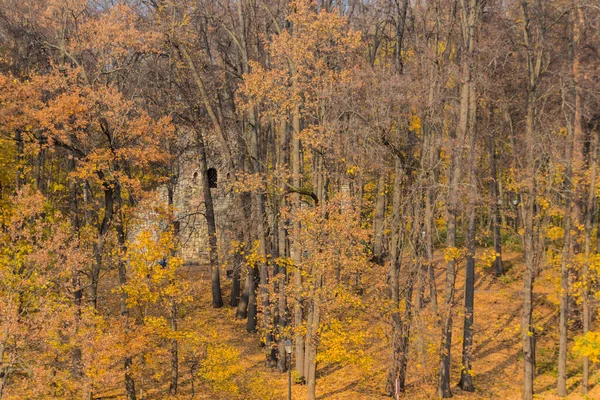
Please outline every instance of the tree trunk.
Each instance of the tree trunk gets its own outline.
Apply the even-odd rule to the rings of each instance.
[[[38,147],[38,152],[36,156],[35,169],[35,180],[36,188],[42,193],[46,193],[46,186],[44,182],[45,169],[46,159],[45,138],[42,132],[42,130],[38,130],[35,135]]]
[[[239,253],[239,249],[236,249],[233,258],[232,279],[232,283],[230,297],[230,306],[237,307],[240,301],[241,289],[240,275],[240,271],[242,267],[242,257]]]
[[[122,254],[127,254],[125,231],[123,223],[121,190],[120,183],[115,181],[114,184],[114,195],[116,220],[115,218],[118,243]],[[132,358],[127,353],[124,357],[125,383],[126,394],[127,400],[136,400],[135,383],[132,372]],[[125,291],[121,289],[120,304],[121,315],[125,320],[125,329],[129,331],[129,319],[130,311],[127,302],[127,295]],[[126,261],[121,258],[118,262],[118,267],[119,285],[122,287],[127,284],[127,276]]]
[[[302,284],[302,278],[300,270],[301,258],[299,238],[300,228],[300,221],[294,220],[292,228],[292,238],[290,252],[292,262],[296,267],[294,270],[294,282],[296,299],[294,309],[295,338],[296,362],[295,368],[300,380],[304,380],[304,357],[305,347],[304,336],[300,331],[303,324],[303,307]],[[292,185],[298,189],[301,185],[301,178],[300,171],[301,165],[299,132],[300,134],[300,111],[297,105],[293,115],[292,124]],[[293,210],[300,210],[300,193],[293,193],[292,204]]]
[[[385,207],[386,193],[386,177],[384,172],[381,172],[379,178],[377,187],[375,213],[373,223],[374,234],[373,251],[374,261],[379,264],[383,264],[383,250],[384,228]]]
[[[467,211],[468,226],[467,227],[467,250],[465,279],[464,316],[463,341],[462,361],[461,376],[459,385],[463,391],[472,392],[475,390],[473,383],[471,372],[472,368],[473,327],[474,313],[474,290],[475,274],[474,270],[475,264],[475,239],[476,229],[475,208],[470,200]]]
[[[535,275],[534,232],[534,210],[535,196],[533,154],[533,129],[534,107],[534,93],[529,91],[526,124],[526,171],[526,188],[527,192],[524,196],[523,213],[524,230],[523,237],[523,249],[525,260],[523,309],[521,326],[523,343],[524,365],[524,379],[523,400],[533,400],[533,383],[535,371],[535,333],[532,326],[533,301],[533,286]]]
[[[237,319],[245,319],[247,316],[248,306],[250,294],[250,290],[251,284],[252,274],[248,273],[245,282],[243,290],[237,307],[236,316]]]
[[[466,218],[467,222],[466,233],[466,244],[467,250],[465,275],[464,320],[462,361],[461,376],[459,385],[463,391],[472,392],[475,390],[471,373],[472,367],[473,324],[474,316],[475,251],[476,229],[476,204],[478,195],[477,190],[477,182],[475,178],[475,167],[477,160],[475,155],[476,139],[477,133],[476,129],[477,97],[474,83],[470,83],[469,103],[469,120],[470,140],[467,173],[470,191],[467,195],[467,203]],[[470,12],[477,12],[471,8]]]
[[[318,331],[320,326],[321,310],[320,293],[319,295],[322,277],[317,275],[315,286],[315,289],[309,301],[309,313],[311,317],[307,325],[308,329],[306,344],[305,368],[307,381],[308,396],[308,400],[316,400],[316,360],[319,337],[318,336]]]
[[[525,262],[523,308],[521,328],[524,362],[524,377],[523,400],[533,400],[533,387],[535,372],[535,332],[532,326],[533,302],[533,285],[536,272],[536,258],[534,244],[534,229],[536,189],[535,182],[535,148],[534,126],[536,95],[537,86],[541,71],[543,54],[541,50],[535,51],[539,47],[532,37],[529,16],[528,1],[521,1],[521,7],[523,18],[523,34],[526,50],[526,57],[528,77],[526,118],[525,125],[525,152],[523,162],[525,171],[524,176],[525,187],[521,197],[524,199],[522,209],[524,231],[523,236],[523,249]]]
[[[279,348],[278,371],[282,372],[286,372],[288,367],[286,360],[286,353],[282,343],[287,339],[284,335],[284,329],[288,326],[289,318],[287,306],[286,292],[287,276],[287,267],[285,263],[279,266],[277,283],[278,297],[278,314]],[[282,121],[279,131],[279,148],[277,164],[279,168],[285,168],[288,162],[288,158],[289,137],[286,123]],[[289,255],[288,236],[287,226],[289,222],[280,220],[281,212],[278,212],[278,241],[277,245],[278,251],[278,257],[286,259]],[[280,198],[279,211],[287,207],[286,197],[283,194]],[[283,178],[280,178],[280,187],[281,193],[285,193],[286,189],[286,183]]]
[[[404,67],[402,57],[402,49],[403,39],[406,23],[406,19],[408,7],[408,0],[402,0],[402,2],[398,1],[395,2],[396,8],[396,15],[397,19],[396,24],[396,36],[394,52],[394,60],[396,65],[396,69],[399,74],[403,74]]]
[[[440,360],[438,396],[442,398],[447,398],[452,397],[450,386],[450,356],[452,337],[452,310],[454,301],[454,297],[456,273],[456,260],[453,258],[448,261],[446,273],[446,290],[443,314],[442,315],[442,337],[440,351]],[[447,244],[448,248],[455,248],[456,242],[456,217],[451,214],[448,216],[447,233]]]
[[[438,387],[438,396],[442,398],[447,398],[452,397],[450,386],[450,364],[452,333],[452,310],[454,302],[454,297],[456,273],[456,261],[453,255],[447,260],[446,275],[446,281],[444,305],[441,321],[442,325],[442,337],[440,351],[440,363]],[[461,97],[461,121],[464,113],[465,126],[458,129],[463,131],[455,140],[456,143],[452,151],[451,169],[449,183],[447,206],[447,226],[446,247],[450,252],[455,251],[456,247],[456,221],[458,210],[458,186],[460,179],[460,164],[462,140],[466,134],[466,121],[468,109],[468,87],[465,83],[462,90],[462,97],[467,99],[466,104]]]
[[[433,255],[434,250],[433,237],[434,212],[435,202],[435,192],[434,185],[436,180],[434,174],[435,163],[437,156],[437,149],[431,141],[431,133],[427,133],[429,138],[427,141],[429,149],[427,151],[431,154],[428,154],[428,162],[426,165],[426,173],[427,175],[425,193],[424,222],[423,220],[425,233],[424,242],[425,249],[424,254],[428,276],[430,294],[429,299],[433,313],[437,315],[438,310],[437,301],[437,292],[435,278]]]
[[[573,122],[573,171],[576,176],[574,182],[582,182],[581,176],[586,169],[584,157],[585,137],[582,121],[583,98],[582,87],[583,73],[581,67],[583,30],[585,29],[585,14],[578,1],[573,0],[571,13],[572,19],[572,39],[571,43],[572,61],[572,80],[574,99]],[[589,332],[590,323],[590,306],[588,286],[588,281],[590,250],[590,240],[592,225],[592,215],[594,211],[596,167],[598,138],[594,131],[591,140],[588,167],[590,171],[590,180],[586,198],[586,190],[582,184],[575,188],[576,210],[574,225],[578,226],[583,223],[585,228],[584,233],[585,261],[582,279],[583,321],[583,333]],[[589,384],[589,357],[583,357],[582,393],[587,395]],[[577,243],[576,237],[572,242]],[[583,209],[584,215],[580,216]]]
[[[400,228],[401,224],[402,202],[402,188],[403,172],[400,159],[396,158],[395,174],[394,181],[392,228],[392,234],[391,255],[389,275],[390,295],[394,307],[398,304],[400,293],[400,267],[402,254],[401,237],[403,233]]]
[[[500,210],[501,198],[499,195],[498,179],[496,153],[494,136],[490,135],[490,173],[491,177],[490,186],[491,201],[493,202],[492,207],[493,242],[494,242],[495,257],[494,262],[494,271],[496,278],[503,274],[501,251],[501,233],[500,229],[501,225],[501,219]]]
[[[207,158],[205,144],[202,132],[197,131],[197,136],[199,156],[200,171],[202,182],[203,198],[205,206],[205,217],[207,224],[207,229],[209,249],[209,261],[211,276],[212,305],[215,309],[223,306],[223,302],[222,297],[220,281],[220,274],[218,262],[218,256],[217,241],[216,226],[214,208],[212,195],[209,184]]]
[[[272,349],[272,332],[273,328],[268,287],[269,284],[268,279],[266,239],[265,218],[266,218],[265,203],[265,197],[264,193],[256,192],[254,196],[255,207],[256,235],[258,239],[259,272],[260,284],[260,296],[262,304],[262,328],[265,332],[266,363],[268,367],[274,367],[276,363]],[[254,173],[261,173],[261,169],[259,161],[263,159],[259,151],[258,137],[257,132],[256,119],[251,111],[250,120],[251,131],[252,167]],[[248,328],[253,324],[248,320]],[[252,291],[249,295],[252,297]],[[252,298],[250,303],[252,304]]]
[[[171,346],[170,350],[171,356],[171,373],[169,387],[169,395],[177,395],[178,391],[178,373],[179,369],[178,356],[178,343],[177,339],[171,339]],[[171,329],[173,332],[177,331],[177,304],[174,302],[172,302],[171,307],[171,314],[170,318],[171,322]]]
[[[396,399],[400,398],[400,394],[405,392],[406,386],[405,384],[407,375],[408,357],[410,333],[410,329],[412,320],[412,297],[414,281],[414,271],[411,271],[403,289],[405,309],[404,310],[404,319],[400,315],[400,310],[396,308],[392,315],[392,345],[393,351],[392,364],[388,373],[386,388],[388,395]],[[393,305],[398,306],[397,302]]]
[[[169,395],[177,395],[178,391],[178,375],[179,370],[178,347],[178,339],[171,339],[170,347],[171,363],[171,373],[169,387]],[[173,235],[176,240],[178,240],[180,232],[180,226],[179,222],[173,218],[174,196],[175,185],[177,181],[176,177],[172,177],[169,182],[168,187],[168,198],[169,214],[171,217],[173,228]],[[170,308],[170,322],[172,331],[176,332],[178,328],[177,323],[178,309],[177,304],[172,298]],[[175,252],[172,252],[171,256],[175,256]],[[171,280],[169,284],[173,284],[173,280]]]
[[[2,347],[0,351],[0,356],[3,356],[0,360],[0,399],[2,399],[2,398],[10,372],[10,368],[6,366],[3,365],[4,353],[6,347],[5,344],[7,338],[5,338],[2,344]]]
[[[246,329],[247,332],[252,333],[256,332],[257,316],[257,310],[256,287],[256,271],[255,267],[248,267],[248,278],[247,282],[248,286],[248,309]]]
[[[114,191],[111,183],[104,181],[102,185],[104,194],[104,214],[103,219],[99,228],[98,239],[94,246],[94,253],[95,259],[92,268],[91,280],[89,290],[89,300],[93,307],[97,310],[98,288],[104,248],[104,240],[109,228],[113,221],[114,211]],[[100,174],[100,178],[103,179],[104,175],[101,171]]]
[[[16,156],[17,164],[16,189],[21,189],[25,181],[24,170],[24,143],[21,129],[15,129],[15,138],[17,154]]]
[[[464,152],[469,151],[468,144],[473,133],[472,120],[475,111],[472,107],[472,58],[474,46],[474,38],[477,15],[478,0],[470,0],[462,3],[461,12],[461,24],[463,36],[463,43],[464,53],[462,63],[462,81],[459,116],[459,121],[455,138],[453,143],[447,205],[448,213],[447,236],[447,248],[451,251],[456,251],[456,220],[458,212],[458,199],[460,192],[458,187],[461,179],[461,170]],[[452,325],[456,272],[456,260],[451,256],[447,264],[446,277],[445,301],[442,319],[442,340],[440,354],[440,368],[439,375],[438,396],[444,398],[451,397],[450,380],[452,329]]]
[[[310,293],[306,301],[306,329],[305,344],[304,365],[303,376],[308,380],[309,371],[310,367],[310,356],[311,348],[310,343],[313,336],[314,307],[314,292]]]
[[[533,286],[535,274],[534,233],[533,229],[534,225],[534,208],[535,196],[533,154],[533,131],[534,95],[531,91],[529,94],[526,127],[526,181],[526,195],[522,196],[525,200],[523,205],[524,217],[523,249],[525,260],[524,287],[523,308],[521,326],[523,344],[524,364],[524,379],[523,400],[533,400],[533,383],[535,371],[535,333],[532,326],[533,301]]]
[[[256,234],[259,244],[258,253],[261,260],[259,265],[260,291],[260,295],[262,304],[263,322],[263,327],[266,331],[266,341],[265,346],[267,350],[266,361],[268,366],[274,366],[276,361],[273,357],[273,353],[271,348],[272,334],[272,326],[268,285],[268,273],[266,259],[267,252],[266,245],[266,237],[265,220],[266,216],[265,205],[265,194],[258,192],[254,194],[255,212],[255,217],[257,231]],[[258,135],[258,122],[256,116],[256,112],[253,107],[249,112],[250,141],[251,153],[252,157],[251,161],[253,173],[261,173],[261,165],[262,155],[259,150]],[[246,20],[244,10],[244,0],[239,0],[237,4],[238,19],[240,24],[240,31],[242,63],[243,72],[247,74],[250,73],[248,53],[248,46],[246,36]],[[256,321],[251,321],[249,315],[249,320],[247,324],[248,332],[256,330]],[[254,293],[251,286],[250,291],[250,308],[255,307]],[[256,311],[251,310],[250,315]]]
[[[533,310],[532,297],[534,274],[535,276],[533,257],[533,227],[533,221],[529,221],[529,216],[526,224],[523,241],[524,240],[525,263],[523,309],[521,325],[522,329],[523,352],[524,358],[524,379],[523,400],[533,400],[533,385],[535,370],[535,333],[532,326],[532,314]],[[526,205],[530,212],[533,213],[533,201],[528,200]]]
[[[73,303],[75,310],[74,315],[75,335],[78,335],[81,322],[81,316],[83,296],[83,291],[81,281],[81,273],[75,265],[72,269],[72,275],[71,279],[73,290]],[[77,205],[79,204],[78,199],[76,179],[70,177],[69,182],[69,195],[71,203],[74,207],[71,223],[74,234],[81,228],[80,211]],[[80,380],[83,376],[82,351],[80,344],[74,344],[71,354],[72,358],[72,373],[75,379]],[[76,167],[74,158],[68,159],[68,168],[69,172],[75,171]]]
[[[393,201],[392,234],[391,259],[389,277],[390,295],[393,309],[391,317],[392,327],[392,337],[391,341],[392,349],[392,364],[388,372],[387,383],[386,389],[389,395],[398,398],[400,392],[404,391],[405,374],[406,370],[403,366],[406,359],[406,352],[408,349],[404,347],[404,322],[401,317],[399,308],[400,292],[400,268],[402,256],[402,237],[403,233],[401,229],[402,197],[402,186],[403,172],[401,166],[401,160],[396,158]],[[406,306],[409,307],[412,300],[412,287],[410,287],[410,295],[405,292]],[[406,282],[410,282],[409,278]]]
[[[561,397],[567,397],[567,366],[568,326],[569,304],[569,266],[571,259],[571,252],[572,248],[571,237],[571,221],[573,193],[573,187],[572,183],[573,175],[573,161],[574,135],[572,123],[567,122],[569,134],[567,140],[565,178],[565,204],[563,220],[564,235],[561,264],[561,290],[560,295],[559,344],[558,367],[557,394]]]
[[[596,168],[598,148],[598,133],[592,132],[592,142],[590,148],[590,179],[587,196],[587,202],[585,210],[585,249],[586,259],[582,279],[583,283],[582,288],[583,310],[583,335],[590,331],[591,316],[590,293],[589,289],[590,283],[589,273],[591,250],[591,237],[593,220],[593,216],[595,209],[595,194]],[[589,387],[589,378],[590,360],[586,355],[583,359],[582,388],[582,393],[587,394]]]

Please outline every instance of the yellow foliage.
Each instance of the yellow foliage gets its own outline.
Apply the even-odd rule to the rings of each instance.
[[[585,335],[581,336],[575,338],[575,343],[573,347],[573,352],[577,355],[581,357],[589,357],[590,361],[594,363],[600,362],[600,332],[592,331],[588,331]]]
[[[256,267],[267,262],[265,255],[260,254],[259,249],[259,240],[255,240],[253,244],[251,251],[245,256],[246,265],[251,268]]]
[[[418,134],[421,132],[422,123],[420,118],[416,115],[412,115],[410,118],[409,130]]]
[[[484,250],[480,257],[480,260],[484,266],[488,268],[492,266],[495,262],[496,258],[500,256],[500,254],[496,252],[494,248],[489,248]]]
[[[448,247],[444,249],[444,259],[448,262],[452,260],[456,261],[460,259],[464,255],[464,251],[465,250],[454,247]]]
[[[353,177],[355,176],[359,173],[360,169],[360,167],[355,165],[351,166],[349,166],[346,171],[346,173],[349,177]]]
[[[356,327],[352,328],[356,324],[353,320],[341,322],[340,320],[334,319],[322,329],[320,338],[323,349],[317,354],[317,362],[338,363],[344,365],[351,364],[356,365],[365,370],[369,369],[373,363],[372,357],[368,356],[365,351],[365,346],[367,335],[364,330]]]
[[[564,230],[562,227],[556,226],[552,226],[547,230],[546,235],[550,240],[557,241],[563,239],[564,235]]]
[[[538,196],[537,201],[540,206],[540,207],[542,210],[546,210],[550,207],[550,203],[549,200],[541,196]]]
[[[221,394],[228,394],[233,395],[239,393],[239,388],[234,379],[238,375],[242,368],[239,361],[239,351],[232,347],[224,344],[212,344],[207,347],[206,355],[202,362],[198,373],[199,377],[211,385],[213,392]]]
[[[140,233],[136,239],[128,245],[127,259],[130,270],[128,282],[121,288],[127,295],[127,302],[130,307],[170,300],[180,303],[190,302],[191,298],[184,294],[187,289],[174,279],[176,272],[183,264],[183,259],[173,256],[176,246],[172,231],[158,232],[151,232],[146,230]]]
[[[257,374],[251,378],[247,384],[247,388],[251,395],[253,399],[270,400],[277,400],[281,399],[281,393],[275,389],[275,387],[269,382],[267,377]]]

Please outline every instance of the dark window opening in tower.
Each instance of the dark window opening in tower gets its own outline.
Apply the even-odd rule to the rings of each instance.
[[[209,188],[217,188],[217,172],[215,168],[209,168],[207,171],[208,182],[209,184]]]

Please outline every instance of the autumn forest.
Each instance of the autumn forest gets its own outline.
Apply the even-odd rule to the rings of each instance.
[[[600,0],[0,0],[0,399],[310,399],[469,399],[600,398]]]

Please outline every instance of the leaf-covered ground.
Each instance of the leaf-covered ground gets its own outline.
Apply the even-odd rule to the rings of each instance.
[[[522,292],[520,255],[516,253],[504,254],[505,277],[495,279],[492,273],[478,265],[476,271],[474,357],[473,369],[476,388],[475,394],[463,392],[457,387],[453,388],[454,398],[485,399],[519,399],[522,380],[522,365],[520,327]],[[287,395],[287,375],[265,368],[263,350],[260,346],[258,335],[245,333],[245,321],[235,320],[235,310],[227,306],[221,309],[208,308],[210,294],[208,276],[202,267],[187,267],[188,277],[200,280],[202,299],[194,308],[188,317],[202,327],[217,331],[214,340],[232,347],[239,352],[239,367],[232,379],[238,389],[238,394],[216,392],[209,382],[201,382],[196,398],[213,399],[285,399]],[[370,340],[365,345],[372,362],[368,368],[322,362],[318,369],[317,392],[319,399],[339,400],[384,399],[386,371],[389,356],[386,335],[389,329],[381,316],[368,315],[364,317],[368,324]],[[535,391],[538,397],[544,399],[556,398],[556,360],[558,349],[557,310],[552,298],[554,287],[547,273],[542,273],[535,284],[535,324],[540,333],[537,351],[537,376],[535,382]],[[439,332],[427,307],[416,317],[412,328],[407,399],[435,399]],[[454,322],[453,351],[453,381],[459,382],[462,342],[462,316],[458,310]],[[587,398],[579,394],[581,389],[581,363],[574,355],[570,355],[568,364],[570,399]],[[596,367],[592,367],[588,399],[600,398],[600,378]],[[457,278],[457,304],[461,304],[464,278],[462,269]],[[306,399],[306,388],[301,385],[293,385],[293,399]],[[438,292],[443,285],[444,272],[440,259],[437,277]],[[182,371],[185,392],[189,394],[189,377]],[[229,289],[225,281],[224,294]],[[573,329],[571,337],[579,333]]]

